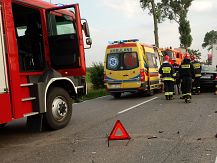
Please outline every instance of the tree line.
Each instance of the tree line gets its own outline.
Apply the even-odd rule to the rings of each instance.
[[[139,0],[142,9],[147,10],[148,10],[149,14],[153,16],[154,27],[155,45],[159,47],[158,25],[158,24],[163,22],[167,19],[173,21],[175,21],[179,26],[179,30],[180,38],[179,36],[180,43],[180,47],[185,48],[189,53],[193,53],[197,55],[200,59],[201,54],[198,50],[188,49],[191,45],[193,40],[191,35],[191,31],[190,22],[187,18],[187,15],[190,7],[193,1],[194,0],[160,0],[156,2],[156,0]],[[202,47],[208,49],[208,51],[212,49],[213,45],[217,43],[217,31],[212,30],[212,31],[206,33],[204,39],[204,43],[203,41]]]

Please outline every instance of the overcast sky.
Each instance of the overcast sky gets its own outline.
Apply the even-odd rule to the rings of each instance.
[[[142,42],[152,44],[154,43],[153,25],[153,21],[152,16],[148,15],[148,12],[141,9],[139,2],[139,0],[52,0],[52,3],[62,3],[66,4],[75,3],[79,3],[80,5],[81,17],[87,19],[90,27],[91,36],[93,41],[92,49],[86,51],[86,58],[87,66],[89,66],[94,62],[103,62],[104,59],[105,49],[109,41],[125,39],[138,39]],[[208,52],[201,47],[204,37],[206,33],[212,30],[217,30],[217,0],[194,0],[191,7],[189,12],[188,17],[191,27],[193,40],[191,48],[194,49],[199,49],[202,53],[202,58],[206,57]],[[171,46],[174,48],[179,47],[180,43],[179,40],[178,25],[174,22],[167,21],[159,24],[159,35],[160,47],[167,47]]]

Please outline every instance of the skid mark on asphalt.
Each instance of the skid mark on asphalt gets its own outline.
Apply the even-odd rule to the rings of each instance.
[[[159,97],[155,97],[153,98],[148,100],[136,105],[129,108],[123,110],[117,113],[117,115],[122,114],[133,109],[135,109],[135,108],[144,104],[152,101],[158,98]]]

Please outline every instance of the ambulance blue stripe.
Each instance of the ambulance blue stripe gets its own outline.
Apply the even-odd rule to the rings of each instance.
[[[139,79],[140,75],[138,75],[130,79],[126,80],[117,80],[110,78],[107,76],[106,75],[105,81],[108,82],[108,81],[111,82],[120,82],[118,83],[125,82],[133,82],[140,81],[140,77]]]

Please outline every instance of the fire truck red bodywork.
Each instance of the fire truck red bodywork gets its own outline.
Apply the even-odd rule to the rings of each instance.
[[[51,66],[50,51],[48,43],[48,37],[46,17],[46,11],[49,9],[58,7],[54,5],[40,0],[0,0],[0,4],[2,7],[1,12],[2,12],[4,40],[5,44],[5,55],[6,61],[8,90],[4,93],[0,95],[1,106],[0,107],[0,124],[9,122],[13,119],[24,118],[22,117],[28,116],[34,113],[32,101],[28,101],[22,100],[26,98],[31,97],[30,88],[24,85],[29,83],[29,76],[33,77],[43,75],[44,71],[21,72],[19,63],[18,54],[18,48],[15,28],[13,15],[12,10],[12,4],[19,4],[39,11],[41,18],[42,29],[43,35],[43,46],[44,57],[47,67],[50,68]],[[82,33],[82,27],[78,4],[73,5],[76,13],[74,16],[73,13],[63,10],[60,11],[65,12],[75,18],[77,33],[79,49],[80,57],[80,68],[72,68],[57,70],[62,76],[62,78],[66,78],[71,76],[76,77],[76,76],[80,77],[85,75],[86,73],[85,59],[83,38]],[[79,87],[74,88],[78,91]]]

